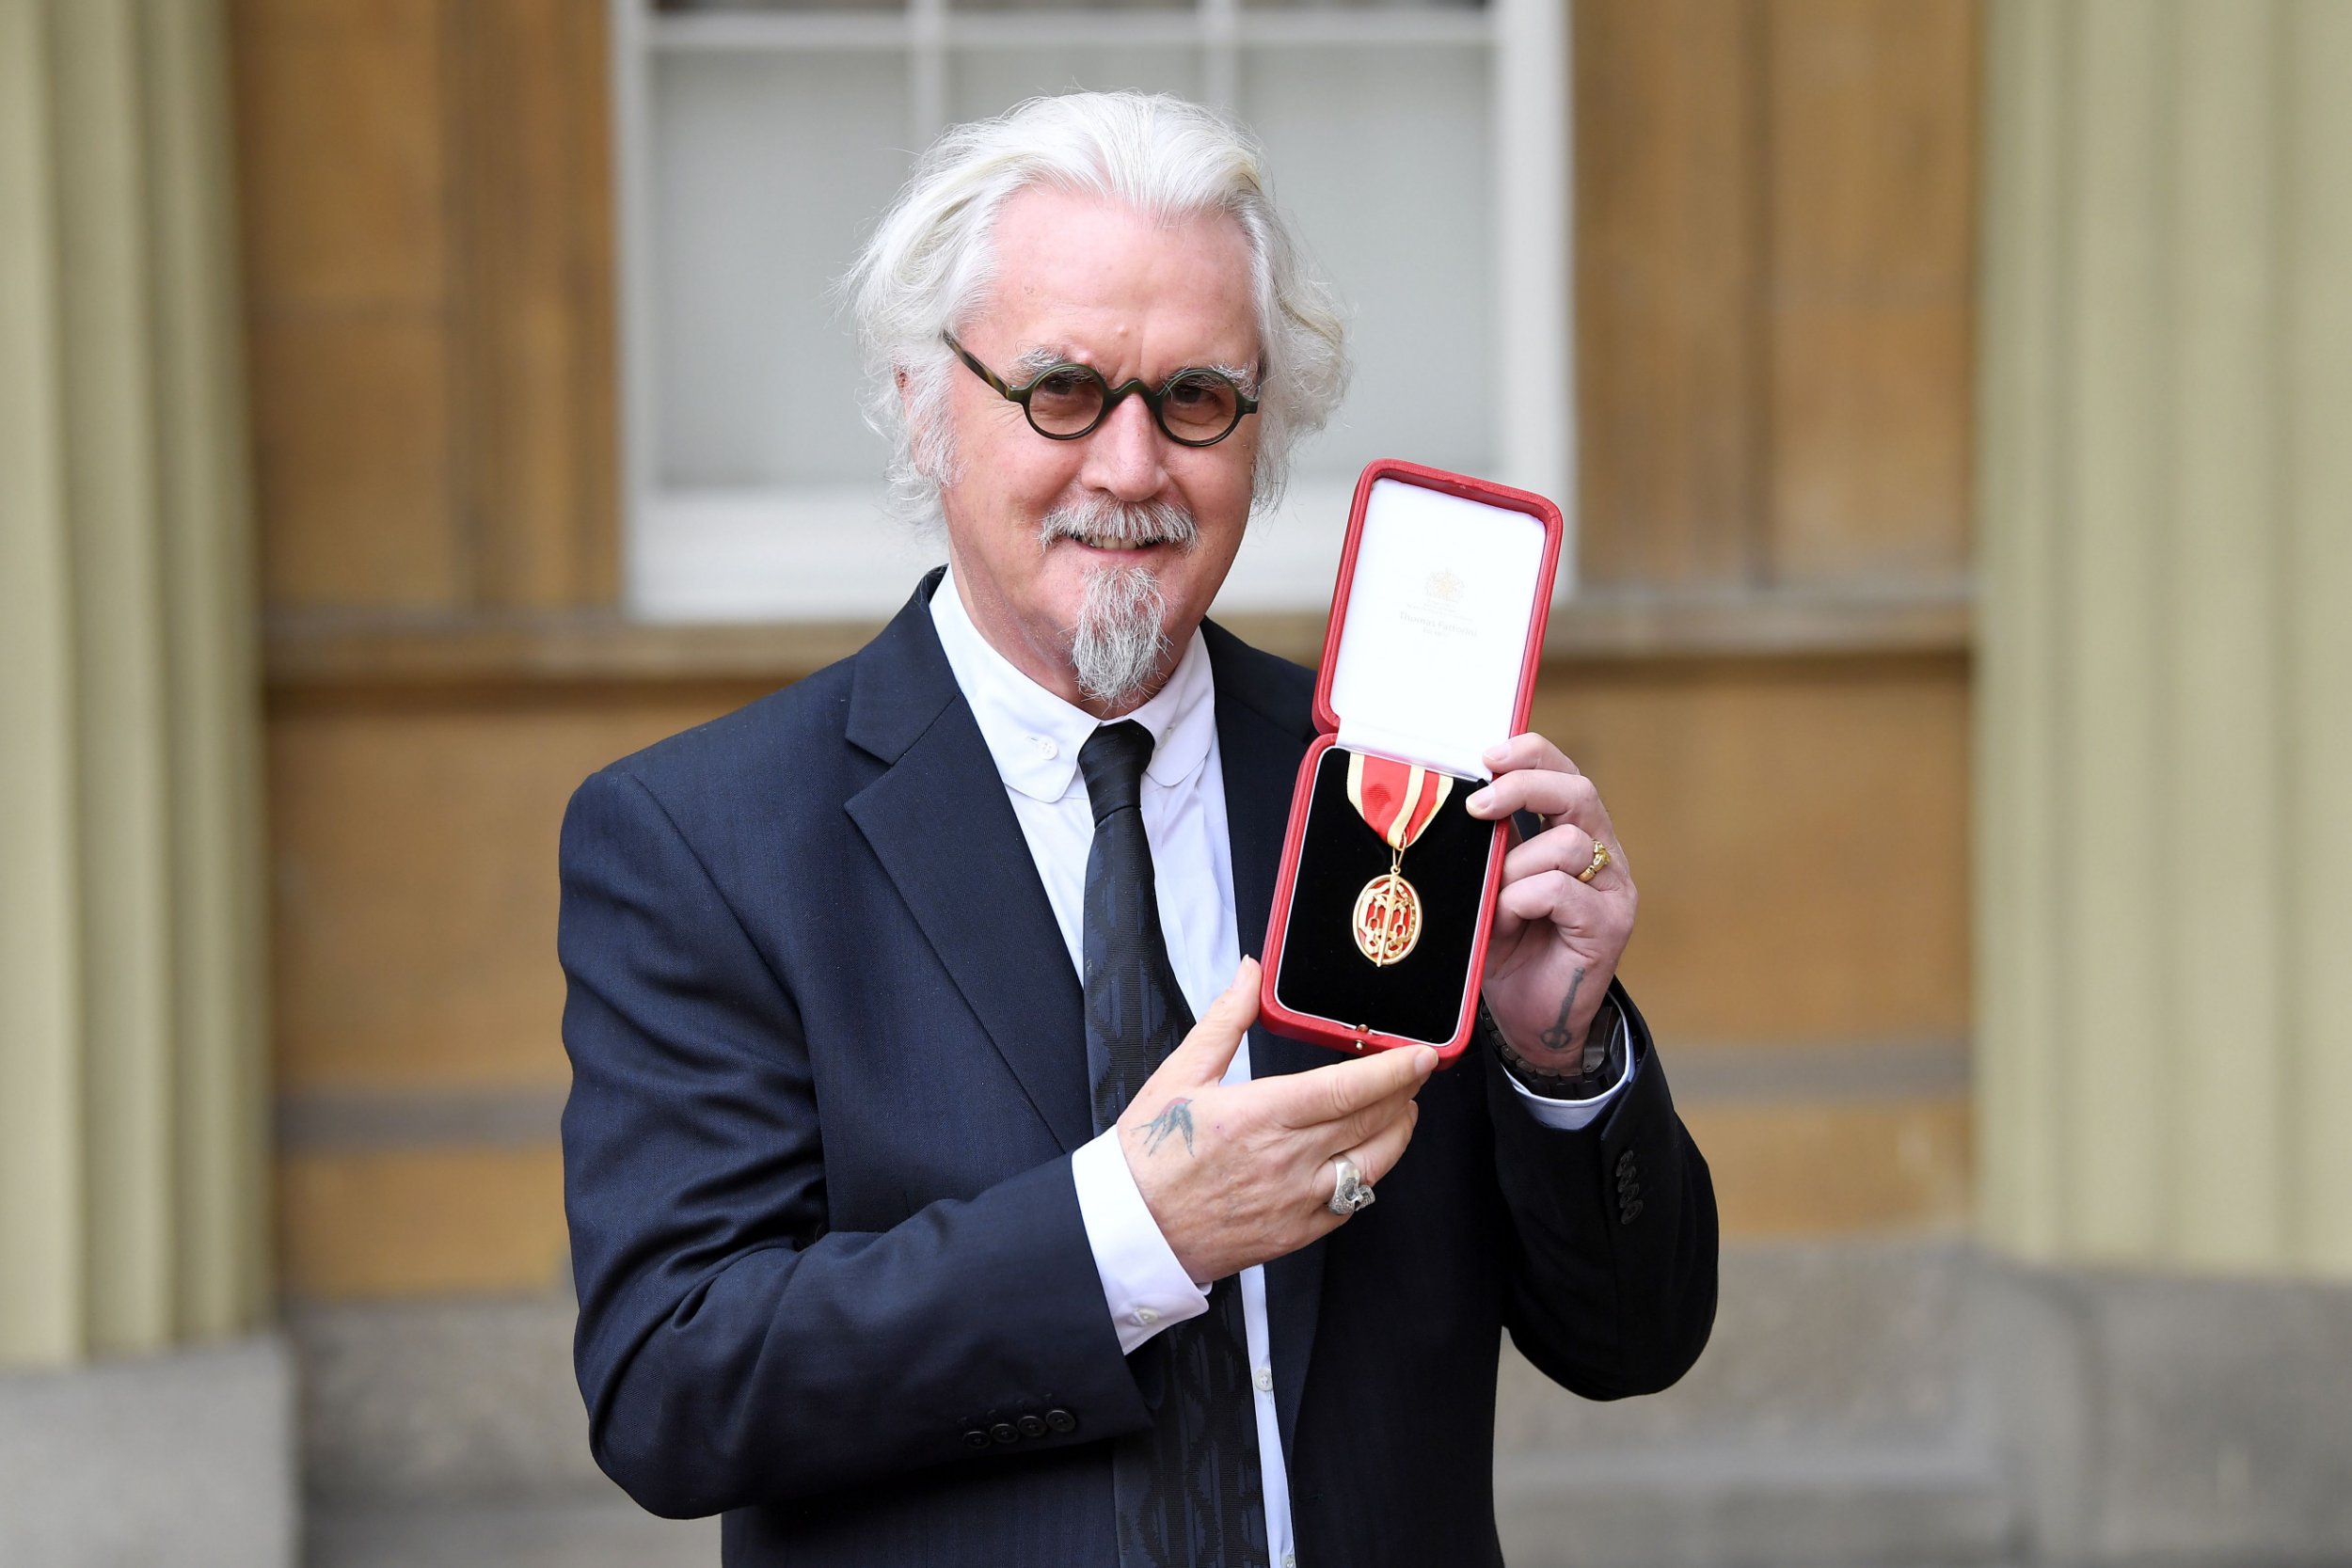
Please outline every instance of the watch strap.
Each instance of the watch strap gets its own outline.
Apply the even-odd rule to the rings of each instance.
[[[1613,995],[1606,995],[1588,1029],[1583,1049],[1574,1069],[1538,1067],[1511,1047],[1482,996],[1478,1006],[1478,1020],[1499,1059],[1515,1079],[1538,1096],[1563,1100],[1590,1100],[1603,1093],[1623,1078],[1623,1018]]]

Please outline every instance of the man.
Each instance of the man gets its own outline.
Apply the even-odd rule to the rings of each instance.
[[[565,818],[561,943],[575,1085],[564,1121],[567,1198],[580,1302],[578,1364],[598,1462],[650,1510],[683,1516],[722,1511],[730,1564],[1430,1565],[1499,1560],[1491,1501],[1492,1412],[1500,1330],[1565,1386],[1603,1399],[1663,1387],[1695,1358],[1712,1322],[1717,1239],[1711,1187],[1614,969],[1634,919],[1634,886],[1597,793],[1547,740],[1525,735],[1497,748],[1474,816],[1544,819],[1506,860],[1476,1052],[1442,1074],[1425,1048],[1349,1060],[1254,1029],[1256,967],[1294,777],[1312,727],[1309,673],[1244,646],[1203,618],[1295,436],[1320,423],[1344,380],[1339,322],[1265,197],[1254,147],[1207,113],[1168,99],[1073,94],[949,134],[882,223],[853,280],[900,494],[943,519],[949,562],[857,657],[591,777]]]

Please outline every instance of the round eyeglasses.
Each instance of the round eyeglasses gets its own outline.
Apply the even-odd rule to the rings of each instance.
[[[1089,435],[1102,423],[1120,401],[1131,394],[1141,396],[1162,432],[1178,444],[1196,448],[1216,444],[1230,436],[1244,417],[1258,410],[1260,404],[1225,372],[1202,366],[1176,371],[1156,391],[1136,378],[1114,388],[1092,367],[1069,361],[1048,367],[1020,388],[1010,387],[983,365],[950,334],[943,333],[943,341],[976,375],[1005,398],[1021,405],[1031,427],[1051,440],[1073,440]]]

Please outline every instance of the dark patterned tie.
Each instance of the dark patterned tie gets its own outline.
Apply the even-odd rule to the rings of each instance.
[[[1121,1568],[1265,1568],[1269,1554],[1244,1317],[1236,1277],[1214,1285],[1206,1315],[1166,1328],[1141,1353],[1164,1357],[1165,1393],[1152,1430],[1115,1442],[1114,1465]],[[1095,821],[1084,893],[1083,982],[1095,1129],[1108,1129],[1159,1063],[1187,1034],[1195,1021],[1172,973],[1159,919],[1154,875],[1139,804],[1141,776],[1155,743],[1148,729],[1130,720],[1099,727],[1079,756]]]

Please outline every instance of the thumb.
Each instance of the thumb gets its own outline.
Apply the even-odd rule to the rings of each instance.
[[[1185,1083],[1205,1087],[1222,1079],[1249,1026],[1258,1016],[1261,967],[1254,958],[1244,958],[1228,988],[1214,1001],[1183,1041],[1162,1065],[1162,1070],[1170,1072]]]

